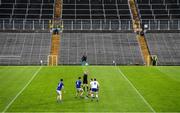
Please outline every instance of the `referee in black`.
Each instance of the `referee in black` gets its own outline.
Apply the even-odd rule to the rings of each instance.
[[[89,91],[88,84],[88,73],[85,71],[83,75],[83,90],[88,92]]]

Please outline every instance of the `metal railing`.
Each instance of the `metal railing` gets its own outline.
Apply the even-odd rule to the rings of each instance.
[[[85,20],[63,20],[64,30],[131,30],[133,29],[132,25],[132,21],[130,20],[92,20],[94,19],[89,20],[83,19]],[[49,20],[22,20],[24,19],[18,20],[4,19],[0,19],[0,30],[49,30]]]
[[[49,29],[49,20],[35,20],[19,19],[14,20],[10,19],[0,19],[0,30],[45,30]]]
[[[122,30],[133,30],[132,21],[130,20],[92,20],[94,19],[89,20],[83,19],[85,20],[63,20],[64,30],[105,30],[110,31],[117,30],[121,31]],[[49,20],[27,20],[23,19],[19,20],[5,19],[0,19],[0,30],[49,30]],[[147,31],[148,30],[180,30],[180,20],[141,20],[143,26],[144,24],[148,25]]]
[[[132,25],[132,21],[130,20],[96,20],[90,19],[92,20],[63,20],[64,26],[64,30],[131,30],[133,29]]]
[[[145,24],[149,27],[145,29],[148,30],[180,30],[180,20],[141,20],[142,24],[145,25]]]

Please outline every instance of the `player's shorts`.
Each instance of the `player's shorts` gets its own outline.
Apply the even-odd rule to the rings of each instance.
[[[76,88],[78,92],[80,91],[84,91],[83,90],[82,88]]]
[[[88,82],[89,81],[85,80],[84,79],[83,84],[88,84]]]
[[[98,92],[98,89],[96,88],[92,88],[91,91],[94,92]]]
[[[63,93],[59,90],[56,90],[57,94],[60,95]]]

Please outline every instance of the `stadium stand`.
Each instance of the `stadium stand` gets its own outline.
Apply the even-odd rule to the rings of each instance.
[[[143,62],[138,43],[135,37],[136,35],[133,33],[63,33],[63,35],[61,41],[60,59],[59,63],[62,64],[80,64],[81,62],[81,58],[83,54],[87,54],[88,63],[91,64],[107,64],[112,65],[113,63],[113,59],[117,64],[126,65],[133,65],[138,64],[142,65],[144,63]]]
[[[50,19],[51,20],[53,18],[54,8],[54,0],[1,0],[0,9],[0,28],[4,30],[41,30],[48,29],[48,24]]]
[[[179,44],[180,46],[180,39],[179,41],[180,35],[180,33],[148,33],[147,32],[146,37],[151,54],[152,55],[157,55],[158,61],[158,65],[180,65],[180,49]]]
[[[127,0],[126,1],[124,0],[62,0],[64,1],[63,10],[63,19],[128,19],[126,20],[131,19],[130,13]]]
[[[63,33],[61,33],[59,55],[59,64],[80,64],[80,60],[83,54],[87,53],[89,64],[111,64],[114,59],[117,64],[126,65],[136,64],[139,65],[143,65],[144,61],[138,43],[136,35],[132,33],[133,29],[133,26],[131,10],[127,0],[63,0],[63,8],[62,13],[63,25]],[[0,40],[1,38],[0,47],[0,65],[32,65],[39,64],[42,59],[44,64],[47,64],[47,58],[51,51],[51,41],[52,34],[49,32],[50,20],[54,21],[55,4],[55,0],[1,0],[0,7]],[[142,26],[146,24],[148,25],[147,32],[144,32],[151,55],[158,55],[158,65],[179,65],[179,50],[178,46],[179,42],[179,33],[172,33],[164,34],[158,33],[160,29],[163,33],[164,30],[176,32],[176,31],[180,30],[180,0],[135,0],[137,8]],[[12,33],[11,30],[16,30],[23,31],[23,33]],[[32,33],[24,33],[24,30],[30,31]],[[39,32],[41,30],[46,33]],[[155,33],[148,33],[152,31]]]
[[[142,21],[142,24],[146,24],[149,25],[149,30],[180,30],[180,1],[178,0],[136,0],[138,9],[139,9],[139,15]]]
[[[63,0],[63,12],[62,16],[64,23],[64,30],[124,30],[122,29],[128,30],[132,30],[132,25],[130,12],[127,0]]]
[[[0,33],[0,55],[0,64],[3,65],[35,65],[40,64],[40,60],[42,60],[44,64],[47,64],[47,56],[50,52],[51,40],[51,34],[49,33]]]

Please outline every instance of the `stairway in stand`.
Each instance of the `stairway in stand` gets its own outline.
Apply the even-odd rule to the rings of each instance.
[[[57,18],[61,18],[62,16],[62,8],[63,4],[62,0],[56,0],[55,6],[55,10],[54,17]]]
[[[151,59],[149,50],[145,37],[140,35],[137,35],[137,39],[140,46],[141,52],[143,56],[145,64],[148,65],[150,65]]]
[[[51,48],[51,52],[49,56],[49,66],[54,66],[58,65],[58,58],[59,54],[60,42],[60,35],[56,34],[54,34],[52,35]]]
[[[62,15],[62,6],[63,6],[62,2],[63,4],[62,0],[56,0],[55,4],[54,15],[54,20],[52,20],[51,26],[54,26],[50,29],[56,30],[54,32],[53,30],[51,45],[51,51],[49,56],[48,57],[48,65],[51,66],[57,66],[58,64],[58,60],[60,53],[59,54],[60,44],[61,34],[63,29],[62,20],[61,21]],[[59,31],[56,31],[57,30]]]
[[[138,36],[136,36],[140,47],[141,51],[144,61],[145,65],[150,65],[151,61],[151,57],[149,56],[151,56],[149,50],[146,40],[144,35],[141,35],[141,32],[143,32],[142,30],[141,23],[138,12],[138,9],[137,9],[135,0],[129,0],[129,6],[131,10],[131,16],[133,20],[133,28],[135,33],[136,31],[137,35]]]

